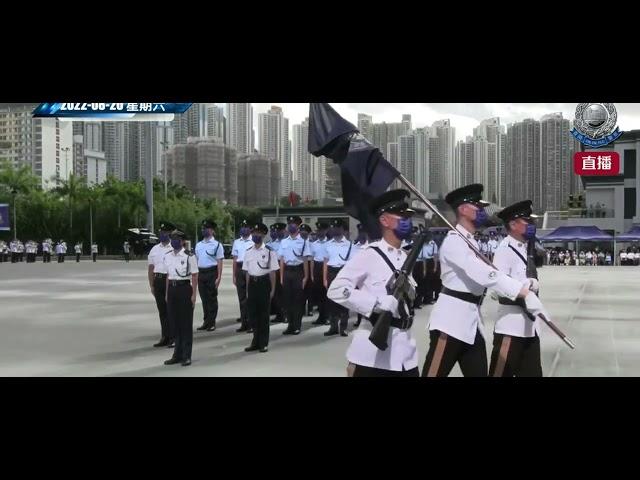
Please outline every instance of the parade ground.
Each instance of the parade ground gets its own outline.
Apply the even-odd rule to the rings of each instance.
[[[171,357],[172,349],[152,347],[160,338],[160,328],[155,303],[148,286],[145,261],[126,262],[115,260],[89,261],[42,264],[0,264],[0,376],[219,376],[244,377],[345,377],[345,354],[351,338],[323,336],[328,327],[310,325],[317,316],[303,318],[303,333],[298,336],[282,336],[285,324],[272,325],[269,353],[244,353],[251,340],[251,334],[237,333],[239,312],[237,297],[230,273],[230,261],[226,261],[219,294],[218,328],[215,332],[195,333],[191,367],[164,366],[163,362]],[[573,352],[544,325],[542,336],[542,360],[545,377],[586,376],[599,377],[640,375],[640,267],[544,267],[540,269],[541,299],[557,324],[577,345]],[[423,307],[417,314],[413,330],[419,349],[419,363],[422,368],[428,347],[427,322],[431,307]],[[483,306],[489,354],[492,344],[492,332],[497,302],[488,296]],[[202,324],[202,306],[198,297],[194,318],[194,329]],[[452,375],[461,376],[457,366]]]

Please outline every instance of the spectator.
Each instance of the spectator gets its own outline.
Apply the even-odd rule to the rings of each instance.
[[[587,251],[585,255],[585,265],[592,266],[593,264],[593,255],[591,251]]]
[[[620,253],[620,265],[624,266],[627,265],[627,252],[623,250]]]

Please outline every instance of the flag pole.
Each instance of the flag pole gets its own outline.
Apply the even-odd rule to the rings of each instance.
[[[455,231],[455,227],[442,215],[435,205],[426,198],[404,175],[400,174],[397,178],[405,187],[429,208],[440,220],[444,222],[447,227]],[[548,327],[562,339],[571,349],[575,349],[575,345],[568,338],[553,322],[549,320],[543,315],[539,314],[538,316],[546,323]],[[489,266],[497,270],[500,270],[473,245],[469,239],[462,235],[460,236],[467,244],[477,256]],[[535,319],[532,314],[525,309],[524,312],[530,316],[532,320]]]

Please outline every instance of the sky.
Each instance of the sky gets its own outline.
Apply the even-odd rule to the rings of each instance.
[[[400,122],[403,114],[412,114],[412,127],[417,128],[431,125],[434,121],[448,118],[456,129],[456,140],[464,140],[482,120],[494,117],[500,117],[501,123],[505,125],[528,118],[539,120],[545,114],[562,112],[564,117],[571,120],[575,118],[576,103],[411,103],[332,103],[333,108],[346,119],[356,125],[358,112],[372,115],[374,123],[387,122]],[[289,119],[290,129],[295,124],[301,123],[308,115],[308,103],[276,103],[254,103],[254,127],[257,136],[258,114],[268,111],[272,105],[280,106],[283,110],[284,116]],[[640,129],[640,103],[614,103],[618,113],[618,125],[622,131]]]

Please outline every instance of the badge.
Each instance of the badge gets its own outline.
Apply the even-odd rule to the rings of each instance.
[[[181,265],[184,265],[186,263],[183,261],[181,261]]]
[[[345,288],[343,291],[343,296],[344,298],[348,298],[350,297],[350,293],[349,289]]]
[[[492,279],[496,278],[497,274],[497,272],[495,271],[493,271],[489,273],[489,278]]]

